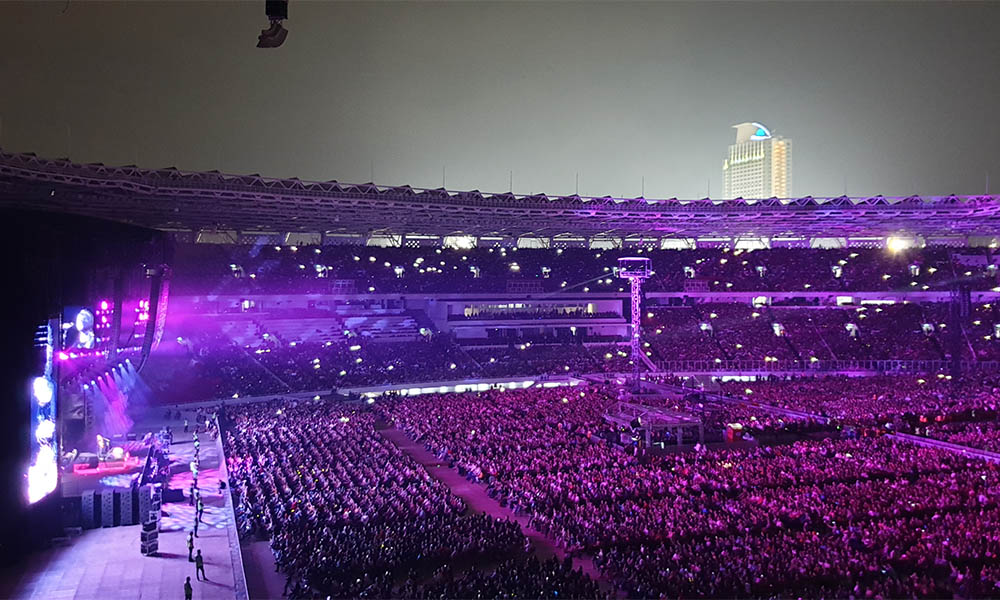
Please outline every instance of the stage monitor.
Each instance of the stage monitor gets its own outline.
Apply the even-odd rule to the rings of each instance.
[[[57,404],[58,388],[54,362],[55,344],[60,334],[59,319],[52,319],[40,327],[35,342],[38,359],[35,372],[26,384],[30,403],[29,443],[30,447],[30,458],[24,473],[24,494],[28,502],[33,504],[46,497],[57,488],[59,471],[59,440],[57,424]]]

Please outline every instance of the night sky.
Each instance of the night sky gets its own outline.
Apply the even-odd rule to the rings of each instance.
[[[639,196],[644,176],[646,197],[722,197],[722,162],[736,122],[759,121],[793,141],[793,191],[798,195],[850,195],[982,194],[987,172],[992,172],[994,193],[1000,185],[1000,3],[644,3],[347,3],[290,1],[287,43],[277,50],[255,49],[257,33],[267,25],[263,0],[233,3],[0,2],[0,147],[81,161],[361,182],[375,178],[376,183],[439,187],[444,165],[448,188],[506,192],[512,170],[514,193],[574,194],[577,172],[581,195]]]

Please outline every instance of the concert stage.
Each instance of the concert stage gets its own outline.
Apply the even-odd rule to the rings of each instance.
[[[32,556],[27,564],[16,570],[4,570],[0,576],[0,597],[7,598],[58,600],[72,598],[82,600],[108,600],[114,598],[182,598],[185,578],[191,576],[195,599],[246,598],[246,586],[230,495],[219,490],[219,480],[227,478],[217,442],[204,433],[201,439],[201,468],[199,478],[205,509],[195,548],[201,550],[205,559],[207,582],[196,582],[194,564],[187,561],[186,536],[194,521],[195,508],[184,502],[164,503],[159,536],[159,553],[151,558],[140,554],[140,526],[121,526],[84,530],[81,536],[70,537],[66,545],[56,546]],[[183,433],[183,422],[166,422],[162,419],[137,424],[137,430],[156,431],[166,423],[177,429],[171,449],[172,475],[167,487],[186,490],[191,481],[190,471],[178,468],[193,459],[193,441],[190,433]],[[100,487],[126,487],[130,479],[142,464],[130,472],[85,477],[74,473],[64,477],[64,494]]]

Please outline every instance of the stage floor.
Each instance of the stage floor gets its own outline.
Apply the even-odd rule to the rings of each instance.
[[[232,512],[218,486],[221,471],[217,444],[207,435],[202,435],[200,483],[205,510],[194,548],[202,550],[208,581],[196,581],[194,564],[187,560],[186,535],[193,524],[195,509],[186,502],[164,504],[159,537],[159,555],[147,558],[139,553],[140,526],[127,526],[85,530],[81,536],[72,538],[68,546],[51,548],[31,557],[15,572],[5,572],[0,596],[36,600],[94,600],[182,598],[185,578],[190,575],[194,590],[193,599],[231,599],[237,596],[237,572],[233,563],[239,560],[239,551],[233,552],[236,531],[231,526]],[[184,434],[182,423],[170,422],[176,431],[171,450],[172,460],[185,465],[193,456],[193,442],[190,433]],[[190,470],[175,468],[168,487],[187,490],[191,480]],[[158,429],[163,423],[143,422],[141,428]],[[102,481],[100,487],[122,487],[118,481]]]
[[[183,598],[183,587],[186,576],[190,576],[194,590],[193,599],[231,599],[235,597],[235,583],[228,535],[225,529],[209,528],[200,531],[195,543],[205,558],[205,569],[208,581],[196,582],[194,564],[187,561],[186,533],[182,531],[167,531],[160,534],[160,553],[155,557],[146,557],[139,553],[139,525],[89,530],[71,541],[70,546],[53,548],[33,557],[19,572],[20,577],[9,591],[12,598],[38,600],[94,600]]]

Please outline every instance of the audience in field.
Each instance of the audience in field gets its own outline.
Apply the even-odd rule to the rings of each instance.
[[[287,575],[291,597],[331,596],[340,598],[435,597],[446,590],[470,597],[516,593],[534,597],[595,597],[599,591],[589,579],[559,564],[541,563],[524,553],[527,542],[516,523],[478,514],[468,514],[464,502],[376,431],[374,415],[320,402],[293,404],[274,402],[227,408],[224,441],[239,527],[243,534],[270,540],[278,568]],[[509,561],[492,569],[442,573],[425,584],[419,578],[424,571],[466,564],[486,564],[501,559]]]

